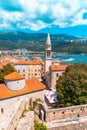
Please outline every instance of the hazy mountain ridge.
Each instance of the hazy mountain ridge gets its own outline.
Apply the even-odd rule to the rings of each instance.
[[[27,50],[38,51],[44,51],[45,47],[46,37],[47,39],[47,34],[43,33],[32,33],[16,32],[10,32],[6,33],[2,32],[4,33],[0,33],[0,48],[3,49],[8,49],[13,50],[11,49],[26,48]],[[87,43],[86,45],[87,41],[87,38],[82,38],[68,35],[64,34],[53,34],[53,35],[51,34],[52,50],[54,51],[66,53],[66,52],[69,53],[87,53]]]

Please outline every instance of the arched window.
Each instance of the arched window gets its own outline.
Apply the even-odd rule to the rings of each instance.
[[[50,58],[50,51],[47,52],[47,57]]]
[[[4,110],[5,109],[1,108],[1,113],[4,113]]]
[[[56,76],[57,77],[60,75],[57,73]]]

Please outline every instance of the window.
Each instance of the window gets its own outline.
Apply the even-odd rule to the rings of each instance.
[[[22,71],[25,72],[25,70]]]
[[[5,109],[1,108],[1,113],[4,113],[4,110]]]
[[[62,114],[64,114],[64,111],[62,111]]]
[[[56,76],[57,77],[60,75],[57,73]]]
[[[20,70],[18,70],[18,73],[20,73]]]
[[[55,112],[52,113],[55,114]]]
[[[49,59],[50,55],[50,51],[47,52],[47,56]]]
[[[17,85],[19,82],[20,81],[17,81]]]
[[[35,77],[37,74],[38,73],[35,73]]]

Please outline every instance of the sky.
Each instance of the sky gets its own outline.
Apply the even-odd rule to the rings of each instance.
[[[17,31],[30,32],[28,33],[35,32],[49,33],[56,34],[66,34],[78,36],[83,36],[87,37],[87,0],[0,0],[0,31],[3,32]]]

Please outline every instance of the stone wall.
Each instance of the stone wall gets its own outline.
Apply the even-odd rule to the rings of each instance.
[[[29,129],[30,130],[34,130],[34,112],[31,111],[27,112],[25,111],[29,110],[29,98],[24,98],[26,99],[21,99],[17,102],[18,103],[14,105],[16,105],[15,109],[10,118],[8,121],[9,122],[5,125],[7,126],[5,126],[1,129],[0,130],[15,130],[15,128],[18,130],[19,130],[21,126],[23,129],[23,125],[25,129],[26,126],[27,130]],[[21,125],[20,121],[22,119],[24,119]],[[19,123],[19,127],[17,127],[18,125]],[[24,114],[25,112],[25,116]]]
[[[28,111],[29,109],[29,107],[30,101],[29,101],[32,97],[32,99],[39,98],[43,101],[44,99],[44,94],[45,90],[41,90],[43,91],[34,92],[36,93],[31,93],[24,95],[13,98],[8,99],[0,101],[0,130],[14,130],[14,129],[17,125],[19,121],[19,118],[20,120],[22,114],[25,110]],[[31,127],[33,126],[28,126]],[[3,113],[2,111],[3,109]]]
[[[52,122],[48,124],[47,123],[48,130],[87,130],[87,117],[79,117],[77,118],[72,119],[74,120],[68,120],[62,121],[60,120],[59,122],[55,121],[57,122]]]
[[[25,100],[21,99],[20,99],[16,105],[16,106],[15,110],[11,116],[9,121],[8,122],[7,126],[4,128],[2,129],[5,130],[14,130],[17,125],[18,122],[22,114],[25,109],[26,104]]]
[[[55,84],[56,85],[59,78],[65,71],[57,71],[59,70],[56,71],[50,70],[50,82],[51,86],[50,84],[51,88],[55,88]]]
[[[70,118],[74,118],[78,117],[87,116],[87,105],[80,105],[78,106],[68,107],[64,108],[52,109],[47,109],[46,112],[46,121],[49,122],[55,120],[63,119]]]
[[[24,112],[23,117],[20,118],[22,119],[20,119],[16,128],[16,130],[34,130],[34,111],[27,111],[29,112]]]

